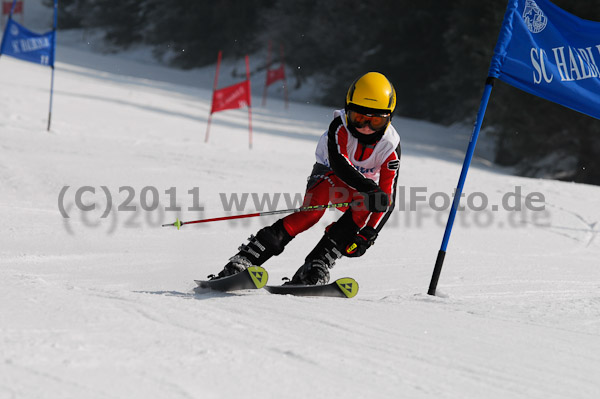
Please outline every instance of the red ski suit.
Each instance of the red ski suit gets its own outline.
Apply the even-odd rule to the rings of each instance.
[[[317,161],[309,178],[303,206],[344,203],[357,200],[357,203],[352,205],[352,219],[359,229],[367,225],[379,230],[390,216],[394,206],[400,159],[400,137],[394,128],[390,123],[380,139],[372,144],[364,144],[351,134],[347,128],[344,110],[334,111],[334,119],[319,141],[316,152]],[[325,212],[325,209],[291,214],[283,219],[284,228],[293,237],[308,229],[318,222]],[[386,212],[369,212],[362,203],[363,197],[360,193],[371,191],[378,186],[388,195],[390,206]],[[346,211],[348,207],[339,209]]]

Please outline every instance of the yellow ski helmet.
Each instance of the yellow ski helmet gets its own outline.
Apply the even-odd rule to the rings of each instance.
[[[357,79],[350,87],[347,93],[346,100],[346,110],[353,110],[365,114],[393,114],[396,106],[396,94],[393,86],[389,80],[382,74],[377,72],[368,72]]]

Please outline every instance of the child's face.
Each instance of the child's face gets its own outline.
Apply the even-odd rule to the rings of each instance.
[[[367,135],[370,135],[376,132],[367,125],[361,128],[356,128],[356,129],[359,133]]]

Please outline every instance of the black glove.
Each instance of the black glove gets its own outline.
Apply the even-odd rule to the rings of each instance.
[[[343,252],[343,255],[349,257],[358,257],[362,256],[371,245],[373,245],[378,234],[374,228],[367,226],[360,230],[353,240],[348,244]]]
[[[389,199],[388,194],[384,192],[381,188],[377,187],[376,189],[371,190],[367,192],[361,193],[364,197],[364,204],[366,208],[369,212],[385,212],[389,205]]]

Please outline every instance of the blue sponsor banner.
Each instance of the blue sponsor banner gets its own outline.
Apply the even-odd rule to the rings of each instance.
[[[27,29],[10,18],[6,26],[0,49],[0,54],[11,56],[23,60],[39,64],[50,66],[54,66],[54,42],[55,31],[51,31],[43,34],[38,34]]]
[[[491,63],[489,75],[527,92],[600,119],[600,23],[581,19],[559,8],[547,0],[510,0],[506,12],[499,37]]]

